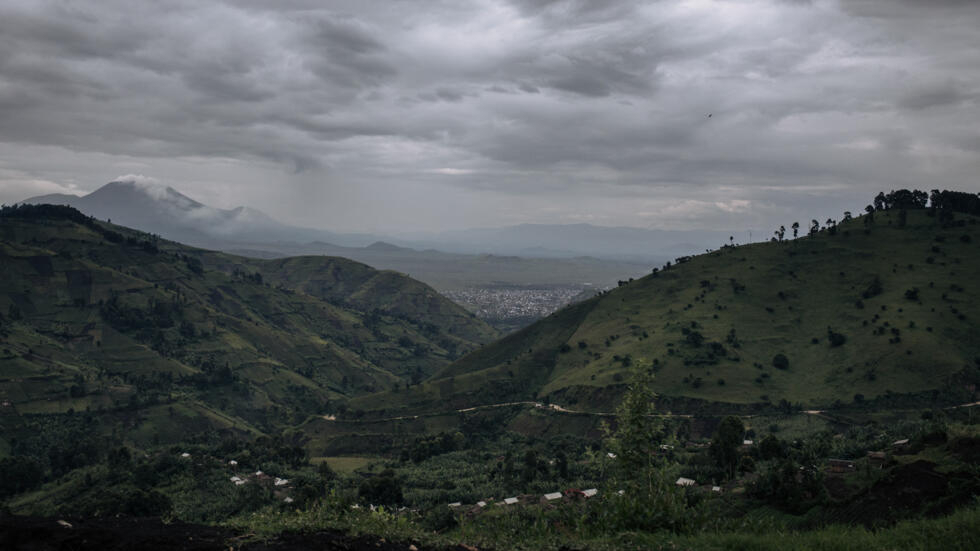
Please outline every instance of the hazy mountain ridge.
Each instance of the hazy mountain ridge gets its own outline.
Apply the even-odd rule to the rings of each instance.
[[[704,230],[661,230],[631,227],[597,226],[583,223],[573,224],[524,224],[499,228],[477,228],[419,236],[393,241],[397,244],[419,248],[431,247],[452,252],[478,251],[496,254],[545,257],[597,256],[606,259],[646,262],[665,259],[674,255],[698,253],[707,248],[715,248],[729,241],[729,237],[737,235],[740,242],[748,241],[749,231],[735,232]]]
[[[134,182],[112,182],[83,197],[59,194],[29,198],[22,203],[67,204],[97,218],[114,222],[195,246],[266,259],[313,255],[339,256],[368,264],[376,268],[396,270],[432,285],[441,291],[500,286],[558,286],[580,288],[606,288],[621,280],[647,273],[652,261],[636,262],[594,258],[575,254],[546,255],[545,248],[533,252],[552,258],[530,258],[516,250],[508,256],[484,253],[481,243],[460,250],[485,254],[452,253],[425,247],[431,245],[361,234],[339,234],[282,224],[260,211],[246,207],[225,210],[209,207],[185,196],[172,188]],[[661,263],[673,256],[653,257],[653,263]]]
[[[527,224],[497,228],[479,228],[424,234],[393,236],[333,232],[284,224],[256,209],[243,207],[225,210],[211,207],[187,197],[170,186],[116,180],[84,196],[54,194],[24,199],[23,203],[67,204],[93,216],[197,246],[227,250],[232,248],[263,250],[274,244],[273,252],[285,247],[338,246],[348,248],[365,248],[372,252],[400,253],[402,248],[425,252],[430,249],[458,254],[485,254],[548,258],[594,257],[640,263],[660,262],[679,254],[690,254],[728,242],[730,232],[700,230],[690,231],[655,230],[629,227],[606,227],[587,224]],[[740,232],[739,241],[747,240],[746,232]],[[267,247],[253,247],[260,242]]]
[[[190,198],[169,186],[128,181],[113,181],[84,196],[58,194],[27,198],[21,203],[38,204],[44,203],[66,204],[102,220],[111,220],[121,225],[160,235],[166,238],[197,246],[221,248],[220,244],[227,241],[238,242],[258,241],[272,243],[279,241],[311,241],[320,240],[362,247],[378,239],[372,236],[337,233],[283,224],[259,210],[242,206],[231,209],[220,209],[208,206]]]

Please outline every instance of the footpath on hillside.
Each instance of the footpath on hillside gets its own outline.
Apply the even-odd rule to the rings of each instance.
[[[431,417],[453,413],[463,413],[496,408],[518,406],[531,406],[537,409],[558,413],[580,415],[587,415],[605,417],[614,417],[616,413],[606,412],[594,412],[574,410],[555,404],[545,404],[540,402],[526,401],[518,401],[476,406],[452,410],[447,412],[439,412],[382,418],[360,419],[345,418],[341,419],[335,414],[322,415],[322,419],[329,421],[339,421],[355,423],[374,423],[418,419],[424,417]],[[806,415],[821,416],[825,417],[833,412],[829,410],[800,410],[792,413]],[[679,414],[663,413],[661,414],[652,414],[651,417],[672,418],[695,418],[693,414]],[[980,401],[945,407],[941,409],[950,410],[980,406]],[[752,418],[756,415],[732,414],[742,418]],[[718,413],[719,417],[724,415]]]

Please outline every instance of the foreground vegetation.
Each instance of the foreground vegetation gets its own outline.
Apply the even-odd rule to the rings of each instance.
[[[858,425],[814,421],[801,431],[793,415],[762,420],[725,417],[711,431],[710,438],[696,437],[686,421],[651,416],[648,373],[641,370],[601,441],[569,437],[531,438],[504,430],[422,436],[393,457],[356,458],[343,473],[330,468],[331,461],[311,461],[303,449],[282,439],[222,440],[140,451],[102,445],[72,450],[73,457],[89,452],[90,464],[66,468],[64,442],[95,427],[79,422],[71,426],[45,425],[0,466],[19,481],[48,472],[65,472],[37,489],[4,486],[8,509],[16,513],[49,516],[159,515],[171,519],[228,526],[259,539],[274,538],[283,533],[334,530],[395,540],[434,544],[463,542],[481,547],[536,549],[562,548],[614,549],[627,544],[653,548],[853,548],[850,540],[883,550],[904,541],[924,549],[943,543],[955,549],[972,541],[959,530],[980,518],[975,496],[980,495],[980,419],[971,408],[922,412],[883,424],[871,421]],[[597,496],[544,501],[542,495],[572,488],[598,488]],[[852,460],[852,469],[834,473],[828,458]],[[680,476],[697,481],[690,488],[674,484]],[[516,505],[499,505],[509,496],[523,496]],[[741,442],[750,435],[758,443],[748,447]],[[880,462],[867,454],[884,450]]]

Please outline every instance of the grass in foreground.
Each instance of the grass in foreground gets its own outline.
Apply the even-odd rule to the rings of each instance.
[[[712,528],[695,534],[679,535],[666,532],[647,533],[635,532],[582,537],[581,532],[594,531],[596,527],[557,524],[553,516],[536,514],[518,508],[465,521],[451,530],[438,532],[424,526],[430,519],[401,515],[384,510],[351,509],[338,502],[331,506],[319,506],[306,511],[265,510],[230,520],[227,526],[252,534],[258,539],[268,539],[285,532],[304,533],[326,530],[338,530],[357,535],[369,535],[393,541],[410,541],[423,545],[449,545],[463,543],[483,548],[540,550],[549,549],[576,549],[598,551],[626,549],[756,550],[790,551],[795,550],[926,550],[941,549],[945,551],[980,549],[980,505],[975,505],[941,518],[903,521],[888,528],[874,531],[862,527],[835,525],[812,531],[789,530],[772,519],[743,520],[738,524]]]

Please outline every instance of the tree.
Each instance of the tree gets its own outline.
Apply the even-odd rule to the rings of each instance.
[[[535,479],[537,472],[538,462],[537,453],[533,450],[529,450],[525,453],[524,460],[524,467],[522,477],[523,481],[525,484],[529,483]]]
[[[820,228],[819,222],[815,219],[814,218],[811,222],[811,227],[809,233],[810,235],[814,235],[819,232]]]
[[[759,449],[760,457],[764,460],[774,459],[783,457],[784,453],[784,445],[775,435],[769,434],[760,442]]]
[[[643,530],[650,531],[665,529],[677,532],[691,531],[702,524],[704,509],[690,505],[684,489],[674,485],[668,477],[665,467],[656,465],[659,446],[663,441],[661,420],[653,415],[651,383],[652,377],[645,366],[636,367],[632,381],[622,401],[616,410],[616,430],[605,425],[606,436],[605,445],[615,456],[612,486],[624,490],[620,493],[610,492],[597,500],[590,500],[589,505],[593,509],[596,524],[611,532]]]
[[[723,469],[729,478],[734,477],[738,463],[738,450],[742,443],[745,431],[742,421],[737,416],[727,416],[722,421],[712,438],[709,453],[719,468]]]
[[[875,210],[881,211],[886,209],[886,198],[883,192],[879,192],[879,194],[874,198],[873,202]]]
[[[789,360],[785,354],[780,353],[775,355],[772,361],[773,366],[778,369],[784,370],[788,369],[789,365]]]
[[[652,376],[648,373],[645,366],[638,365],[634,372],[633,378],[622,401],[616,410],[616,427],[615,431],[606,426],[606,446],[616,457],[616,464],[623,473],[638,474],[650,469],[653,464],[653,458],[658,448],[663,423],[657,418],[652,416],[654,395],[651,389]]]
[[[568,471],[568,460],[566,455],[563,451],[559,450],[556,454],[555,461],[556,473],[561,480],[566,480],[569,478]]]
[[[0,460],[0,471],[3,475],[0,479],[0,498],[4,498],[33,488],[41,483],[43,479],[43,472],[40,465],[31,458],[23,456],[13,456]]]
[[[798,232],[800,225],[798,222],[794,222],[791,226],[791,227],[793,231],[793,235],[794,239],[798,237]]]
[[[843,345],[846,341],[846,336],[833,330],[832,328],[828,326],[827,331],[827,336],[831,347],[838,347]]]
[[[367,479],[360,484],[358,493],[360,498],[371,504],[378,505],[392,506],[399,505],[404,501],[401,484],[395,477],[394,471],[387,469],[378,476]]]
[[[685,338],[688,343],[695,347],[700,347],[704,341],[704,337],[700,332],[696,331],[690,331]]]
[[[847,222],[853,219],[852,214],[850,211],[845,211],[843,214],[843,222]]]

